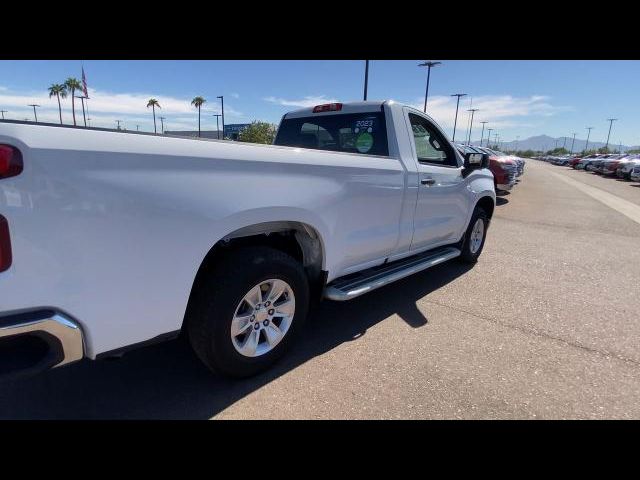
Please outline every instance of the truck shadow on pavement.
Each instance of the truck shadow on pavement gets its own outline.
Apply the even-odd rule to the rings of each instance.
[[[357,299],[345,303],[326,301],[313,311],[298,343],[290,353],[267,372],[245,380],[229,380],[210,373],[197,359],[185,341],[181,339],[133,351],[118,360],[84,361],[36,376],[0,384],[0,419],[208,419],[247,395],[317,356],[321,355],[346,342],[359,341],[372,326],[395,314],[412,327],[421,328],[429,322],[415,305],[418,300],[463,275],[473,267],[454,260],[407,278]]]

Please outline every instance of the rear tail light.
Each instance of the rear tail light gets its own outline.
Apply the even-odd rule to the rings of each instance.
[[[0,214],[0,272],[6,271],[11,265],[12,261],[11,243],[10,242],[8,223],[5,217]]]
[[[23,168],[22,154],[18,149],[12,146],[0,144],[0,179],[7,178],[19,175],[22,172]]]
[[[329,103],[331,104],[326,104],[314,106],[313,113],[318,113],[332,111],[341,111],[343,104],[341,103]]]

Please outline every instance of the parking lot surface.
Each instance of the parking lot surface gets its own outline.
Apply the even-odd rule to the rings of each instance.
[[[38,376],[0,385],[0,418],[102,418],[233,419],[260,418],[329,419],[372,418],[441,419],[640,418],[640,296],[640,224],[632,218],[640,212],[640,190],[637,183],[625,182],[529,160],[523,178],[510,194],[500,196],[481,259],[473,268],[452,261],[346,303],[324,302],[311,318],[297,348],[267,373],[244,381],[229,381],[210,374],[180,340],[131,352],[119,360],[95,362],[85,361]]]

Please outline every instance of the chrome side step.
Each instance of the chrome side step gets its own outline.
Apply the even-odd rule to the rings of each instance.
[[[325,290],[324,297],[336,301],[344,301],[352,299],[386,285],[459,256],[462,252],[456,247],[443,247],[428,252],[397,261],[387,265],[366,270],[357,275],[351,275],[337,279],[328,285]]]

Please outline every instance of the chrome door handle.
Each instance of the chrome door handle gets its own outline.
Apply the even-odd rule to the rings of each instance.
[[[422,179],[421,180],[421,184],[424,185],[430,186],[435,184],[436,182],[436,180],[432,178],[424,178]]]

